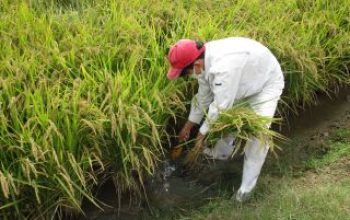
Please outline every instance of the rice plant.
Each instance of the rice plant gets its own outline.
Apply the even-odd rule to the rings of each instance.
[[[235,138],[235,150],[234,154],[240,150],[242,150],[242,143],[249,140],[254,136],[265,144],[268,145],[271,151],[279,147],[275,144],[274,140],[285,140],[287,138],[277,132],[270,129],[269,126],[271,123],[280,124],[282,120],[277,118],[272,118],[256,114],[249,104],[243,102],[236,105],[232,108],[228,110],[221,113],[217,121],[213,122],[210,127],[211,128],[211,132],[208,137],[208,138],[212,144],[216,143],[219,139],[223,138],[228,135],[233,134]]]
[[[97,205],[91,190],[107,176],[114,178],[119,191],[135,190],[139,187],[130,172],[135,169],[141,176],[153,174],[156,163],[164,157],[162,144],[167,137],[165,127],[170,117],[184,116],[189,97],[191,83],[184,81],[170,82],[166,80],[167,62],[165,58],[167,47],[181,38],[201,39],[205,41],[231,36],[244,36],[253,38],[269,46],[281,62],[286,75],[287,87],[283,101],[294,110],[301,106],[314,103],[318,92],[333,93],[340,86],[350,83],[349,78],[349,2],[319,0],[310,2],[299,0],[274,2],[264,1],[200,1],[137,0],[125,1],[110,0],[80,1],[2,0],[0,6],[0,152],[0,219],[47,219],[64,212],[81,213],[81,203],[84,197]]]
[[[279,148],[274,141],[285,141],[287,138],[275,131],[270,129],[269,126],[271,123],[280,124],[281,120],[277,118],[272,118],[256,114],[252,107],[248,103],[243,101],[235,105],[228,110],[221,112],[217,120],[210,123],[210,132],[206,138],[206,144],[209,148],[215,146],[216,142],[225,137],[230,135],[235,137],[235,149],[230,156],[234,156],[238,152],[243,152],[245,143],[253,137],[258,139],[264,144],[261,146],[269,146],[270,151],[274,152],[275,148]],[[196,146],[190,150],[185,161],[186,165],[192,168],[195,168],[199,156],[202,150],[203,146]]]

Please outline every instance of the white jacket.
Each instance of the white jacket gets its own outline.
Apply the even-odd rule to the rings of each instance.
[[[220,111],[228,109],[236,102],[240,100],[260,93],[265,86],[276,79],[280,80],[281,88],[285,85],[281,79],[283,76],[282,71],[272,71],[281,67],[273,54],[263,45],[253,40],[239,37],[232,37],[206,43],[205,60],[205,70],[198,80],[199,87],[198,92],[192,100],[191,110],[189,116],[189,120],[198,124],[200,123],[207,109],[208,109],[207,117],[200,129],[200,132],[205,135],[209,130],[209,122],[215,121],[218,117]],[[275,96],[280,95],[278,90]]]

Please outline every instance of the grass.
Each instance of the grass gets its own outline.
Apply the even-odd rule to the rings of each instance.
[[[264,193],[259,193],[259,199],[248,204],[242,205],[233,202],[228,198],[217,201],[213,201],[199,211],[193,213],[188,217],[181,217],[177,219],[265,219],[347,219],[350,212],[349,208],[345,205],[350,202],[347,195],[350,191],[348,184],[349,179],[345,178],[337,182],[321,182],[306,188],[300,185],[295,185],[295,183],[289,179],[285,179],[280,182],[281,186],[275,186],[274,190],[270,194]]]
[[[332,164],[336,162],[341,158],[346,158],[350,157],[350,129],[344,129],[346,128],[341,129],[337,129],[330,133],[332,138],[328,141],[327,142],[328,147],[329,145],[328,151],[326,154],[314,159],[307,161],[306,166],[310,168],[317,169],[322,169],[326,166]]]
[[[166,48],[177,40],[184,37],[208,41],[229,36],[247,36],[262,42],[272,50],[281,62],[286,76],[287,86],[284,96],[284,103],[292,109],[314,103],[318,92],[334,93],[340,85],[349,84],[349,40],[350,35],[349,8],[347,1],[305,1],[297,0],[285,2],[238,1],[233,4],[229,1],[212,2],[208,0],[200,1],[153,1],[137,0],[127,1],[47,1],[35,0],[25,1],[2,0],[0,7],[0,145],[1,149],[0,186],[0,214],[2,219],[28,219],[33,218],[46,219],[67,211],[74,213],[80,212],[83,198],[93,201],[92,188],[108,175],[113,177],[120,191],[139,189],[131,170],[135,170],[143,176],[153,174],[156,164],[163,156],[164,141],[169,134],[164,131],[169,118],[184,114],[189,94],[189,83],[184,81],[170,82],[166,80]]]

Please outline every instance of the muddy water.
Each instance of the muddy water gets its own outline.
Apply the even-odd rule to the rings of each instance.
[[[100,220],[125,219],[161,219],[165,212],[179,211],[193,207],[197,207],[208,202],[210,198],[220,195],[219,189],[226,189],[226,193],[230,194],[239,187],[242,169],[242,156],[238,155],[233,160],[227,161],[217,161],[217,162],[202,160],[202,166],[196,172],[188,173],[181,172],[181,167],[178,167],[177,171],[169,175],[169,164],[164,165],[160,168],[161,172],[154,177],[149,179],[146,186],[148,202],[140,204],[133,204],[128,201],[118,202],[114,186],[110,181],[100,188],[97,198],[105,204],[102,211],[88,204],[84,205],[85,216],[78,219]],[[287,172],[297,172],[299,164],[311,157],[316,153],[319,154],[322,150],[322,143],[317,142],[320,135],[326,136],[334,128],[340,127],[350,123],[350,88],[340,90],[338,97],[334,99],[322,96],[319,99],[317,106],[308,107],[300,114],[288,120],[282,129],[282,133],[292,140],[284,143],[281,151],[277,151],[278,157],[274,157],[273,154],[269,154],[261,175],[267,174],[272,175],[282,176]]]

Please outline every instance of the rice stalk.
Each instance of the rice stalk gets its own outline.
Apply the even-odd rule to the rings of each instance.
[[[0,115],[1,181],[0,200],[2,201],[0,219],[47,219],[65,211],[75,211],[64,207],[70,207],[80,213],[83,198],[93,201],[91,189],[109,176],[116,180],[118,191],[129,190],[140,190],[132,176],[133,169],[142,175],[150,175],[154,172],[157,162],[163,158],[163,142],[169,135],[165,130],[169,119],[184,116],[197,83],[181,80],[170,82],[166,80],[166,48],[180,38],[199,39],[205,41],[231,36],[242,36],[254,38],[269,47],[281,63],[286,79],[286,87],[280,107],[282,111],[298,111],[305,106],[317,103],[317,94],[321,92],[332,96],[341,86],[349,85],[349,40],[350,35],[349,4],[345,1],[312,1],[264,2],[258,0],[233,2],[225,1],[214,3],[208,0],[183,2],[131,0],[127,2],[119,1],[17,1],[3,0],[0,5],[1,20],[0,25]],[[267,134],[262,125],[270,121],[251,115],[249,109],[237,110],[231,114],[223,115],[223,122],[214,126],[213,140],[228,132],[236,132],[243,139],[249,139],[251,135]],[[225,127],[226,122],[232,126]]]

